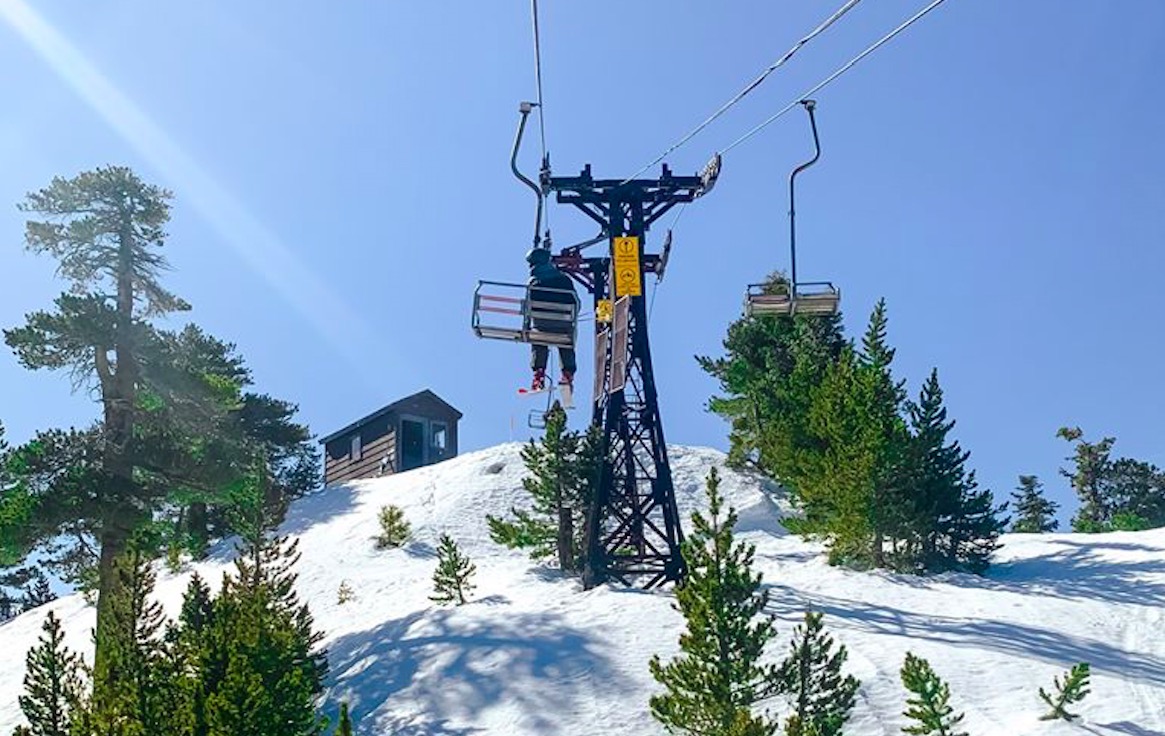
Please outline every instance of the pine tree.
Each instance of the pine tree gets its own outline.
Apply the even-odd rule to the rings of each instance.
[[[323,635],[316,630],[308,607],[300,603],[295,592],[294,564],[298,561],[297,542],[260,535],[240,552],[233,576],[225,576],[219,595],[215,599],[208,633],[206,718],[208,736],[303,736],[322,733],[325,725],[315,709],[315,700],[322,692],[327,669],[326,653],[317,647]]]
[[[922,736],[969,736],[964,732],[958,732],[954,729],[964,719],[964,714],[955,715],[953,708],[949,704],[950,693],[949,686],[938,677],[925,659],[919,658],[908,652],[901,670],[901,676],[904,687],[915,696],[907,700],[908,709],[903,714],[914,721],[914,725],[904,727],[902,732]]]
[[[1058,677],[1055,678],[1056,694],[1052,696],[1045,692],[1043,688],[1039,688],[1039,697],[1052,709],[1047,713],[1039,720],[1052,720],[1059,719],[1070,721],[1077,719],[1079,715],[1067,712],[1067,706],[1080,702],[1090,693],[1089,687],[1090,667],[1088,663],[1078,663],[1067,673],[1063,681]]]
[[[911,533],[919,540],[918,561],[923,569],[931,571],[958,569],[981,573],[988,567],[990,558],[998,546],[998,537],[1006,522],[998,518],[1006,506],[994,507],[991,492],[978,490],[974,472],[968,472],[965,465],[971,453],[961,449],[957,441],[948,441],[948,436],[956,422],[948,420],[937,370],[933,370],[921,390],[918,403],[910,406],[912,452],[910,456],[911,504]]]
[[[178,702],[180,683],[169,662],[169,652],[162,635],[165,618],[159,603],[151,600],[156,576],[149,560],[139,549],[136,542],[131,541],[130,549],[118,559],[114,569],[118,578],[115,597],[110,602],[110,626],[105,630],[107,658],[95,669],[92,711],[88,715],[95,730],[137,735],[173,732],[179,712]]]
[[[179,664],[176,669],[181,706],[179,720],[182,736],[207,736],[209,732],[206,708],[209,695],[217,691],[224,675],[224,663],[213,655],[222,650],[212,638],[212,634],[221,631],[214,626],[215,607],[210,588],[196,572],[191,577],[184,595],[177,627],[171,630],[172,646]]]
[[[828,366],[839,358],[845,346],[840,315],[807,317],[795,316],[758,315],[741,318],[730,325],[723,343],[726,355],[720,358],[696,357],[701,368],[718,381],[723,395],[711,398],[708,409],[730,423],[729,465],[749,466],[776,479],[797,494],[804,453],[815,454],[820,449],[806,427],[811,392],[821,381]],[[788,277],[776,272],[766,279],[766,292],[774,293],[788,288]]]
[[[48,579],[41,570],[37,569],[34,574],[34,580],[25,588],[24,599],[24,610],[29,611],[54,600],[58,597],[53,591]]]
[[[1082,440],[1083,432],[1079,427],[1061,427],[1056,435],[1075,444],[1074,455],[1069,458],[1074,467],[1070,470],[1060,469],[1060,474],[1069,479],[1081,502],[1080,507],[1072,520],[1073,530],[1079,532],[1104,531],[1112,515],[1111,503],[1105,491],[1104,480],[1111,466],[1110,453],[1116,438],[1106,437],[1095,444]]]
[[[1018,488],[1011,494],[1016,514],[1009,531],[1016,533],[1045,533],[1055,531],[1060,524],[1054,517],[1059,505],[1045,497],[1042,492],[1042,484],[1035,475],[1020,475]]]
[[[786,736],[839,736],[853,706],[860,682],[852,676],[842,676],[841,670],[848,656],[844,644],[835,651],[832,637],[823,632],[822,613],[806,612],[804,621],[795,631],[788,656],[782,663],[777,673],[777,689],[788,696],[795,710],[786,724]]]
[[[402,509],[394,505],[385,505],[379,510],[378,519],[381,531],[375,542],[377,549],[383,549],[399,547],[407,541],[411,533],[411,529]]]
[[[755,547],[735,541],[733,532],[738,517],[731,507],[723,516],[723,499],[719,492],[719,475],[714,468],[707,479],[708,517],[696,511],[692,516],[693,532],[682,544],[682,553],[688,567],[688,576],[676,593],[677,607],[685,618],[686,628],[680,637],[681,654],[664,666],[657,654],[648,665],[653,676],[666,690],[650,699],[651,714],[671,733],[725,736],[766,736],[776,733],[778,725],[764,716],[753,715],[751,708],[765,697],[775,677],[775,668],[759,662],[766,644],[775,635],[772,618],[761,613],[768,601],[768,592],[760,589],[761,575],[752,571]]]
[[[353,726],[349,711],[348,703],[345,701],[341,703],[338,727],[334,736],[352,736],[353,730]]]
[[[64,636],[59,621],[50,610],[42,627],[44,632],[38,644],[26,654],[25,694],[18,697],[19,705],[29,725],[25,732],[29,736],[69,736],[74,712],[82,705],[83,686],[80,674],[82,668],[80,657],[68,650],[63,644]]]
[[[469,558],[463,555],[452,538],[446,534],[441,534],[437,553],[438,557],[438,564],[433,576],[434,592],[429,599],[439,604],[454,602],[459,606],[467,602],[467,596],[475,587],[471,580],[476,571],[476,567]]]
[[[530,549],[533,560],[556,554],[561,570],[578,573],[583,567],[584,528],[591,488],[594,482],[596,456],[601,450],[601,438],[593,431],[585,436],[567,430],[567,413],[556,403],[547,414],[545,431],[539,444],[532,442],[522,450],[522,457],[529,474],[521,481],[531,500],[531,507],[527,509],[511,508],[511,521],[487,515],[491,539],[510,548]]]
[[[968,474],[961,490],[959,513],[951,526],[949,538],[949,558],[954,568],[976,574],[984,574],[989,567],[991,558],[1000,546],[999,537],[1006,527],[1008,519],[1002,515],[1006,510],[1006,502],[997,506],[989,489],[978,489],[974,470]]]
[[[12,618],[16,615],[18,606],[16,600],[12,598],[6,590],[0,588],[0,622],[6,621]]]

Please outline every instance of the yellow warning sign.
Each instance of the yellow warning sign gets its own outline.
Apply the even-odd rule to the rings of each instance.
[[[613,250],[614,296],[641,296],[641,281],[639,247],[639,237],[614,237]]]
[[[604,323],[611,323],[613,315],[613,302],[609,299],[602,299],[597,302],[595,312],[597,321]]]

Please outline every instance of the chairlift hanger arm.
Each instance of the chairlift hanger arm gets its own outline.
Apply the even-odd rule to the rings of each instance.
[[[799,165],[791,172],[789,182],[789,191],[790,203],[789,207],[790,227],[791,276],[794,288],[797,283],[795,224],[794,191],[795,178],[797,174],[815,164],[820,157],[821,151],[819,138],[814,113],[816,102],[810,99],[800,101],[809,114],[815,148],[814,156],[809,160]]]
[[[532,180],[521,173],[517,166],[517,159],[529,114],[537,103],[521,102],[519,109],[521,117],[514,143],[510,162],[512,172],[517,178],[534,192],[537,200],[537,207],[533,241],[535,248],[539,247],[541,240],[541,224],[543,209],[544,195],[542,189]],[[544,159],[544,168],[546,163]]]

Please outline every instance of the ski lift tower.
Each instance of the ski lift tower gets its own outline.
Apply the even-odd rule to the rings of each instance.
[[[639,582],[646,588],[683,579],[685,569],[679,546],[683,538],[662,424],[650,349],[644,283],[649,272],[662,278],[670,248],[670,234],[661,253],[646,253],[646,236],[650,226],[675,205],[690,202],[711,190],[719,172],[720,161],[717,156],[699,176],[674,176],[665,163],[658,179],[594,180],[589,164],[575,177],[552,177],[545,170],[540,180],[544,193],[556,193],[557,203],[573,205],[598,224],[610,250],[605,256],[585,257],[580,246],[569,247],[553,258],[554,264],[588,289],[593,298],[595,319],[595,360],[592,422],[603,429],[605,451],[596,493],[587,514],[587,565],[582,578],[586,589],[612,578],[630,586]]]

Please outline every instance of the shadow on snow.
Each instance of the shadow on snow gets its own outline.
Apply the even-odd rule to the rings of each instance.
[[[614,696],[627,688],[627,682],[596,649],[594,640],[586,633],[563,626],[557,616],[517,612],[500,620],[475,620],[472,602],[467,610],[428,609],[337,640],[328,645],[330,676],[328,699],[333,715],[340,701],[347,698],[355,718],[398,733],[462,735],[476,730],[451,724],[476,722],[488,708],[501,704],[509,704],[527,720],[518,725],[523,732],[555,734],[560,713],[580,701],[603,694]]]

